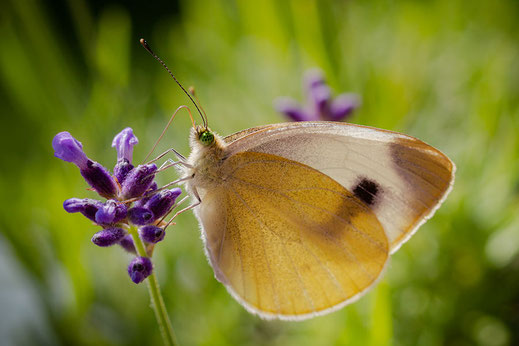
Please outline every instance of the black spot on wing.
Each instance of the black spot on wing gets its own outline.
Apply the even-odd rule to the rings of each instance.
[[[369,206],[373,206],[377,201],[377,197],[381,191],[379,184],[372,180],[365,178],[361,178],[358,183],[354,186],[353,191],[354,195],[365,203]]]

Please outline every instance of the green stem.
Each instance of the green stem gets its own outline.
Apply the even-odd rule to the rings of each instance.
[[[166,346],[173,345],[178,345],[176,338],[171,325],[159,287],[158,281],[154,272],[146,279],[151,301],[163,340]],[[134,226],[130,226],[129,232],[133,239],[138,255],[142,257],[148,257],[145,247],[138,234],[138,229]]]

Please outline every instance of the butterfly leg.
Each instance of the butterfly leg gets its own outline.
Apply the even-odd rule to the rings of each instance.
[[[155,173],[165,170],[173,166],[180,165],[181,165],[188,168],[192,168],[192,166],[182,161],[174,161],[171,159],[167,159],[157,170]]]
[[[146,164],[149,164],[157,161],[166,155],[171,152],[173,152],[181,162],[183,162],[187,164],[186,161],[187,161],[186,157],[181,154],[173,148],[171,148],[167,150],[159,155],[155,158],[147,162]]]
[[[201,198],[200,198],[196,189],[193,189],[193,194],[197,201],[185,208],[175,213],[173,216],[167,223],[164,227],[164,231],[170,225],[177,216],[184,212],[194,208],[199,205],[201,204]],[[184,199],[182,199],[177,205],[181,203]]]

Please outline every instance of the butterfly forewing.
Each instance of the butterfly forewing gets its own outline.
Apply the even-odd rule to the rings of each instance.
[[[251,311],[268,318],[301,319],[336,308],[356,299],[372,285],[380,275],[388,259],[389,245],[384,229],[368,205],[332,178],[306,165],[276,155],[252,152],[235,153],[225,161],[222,171],[222,184],[218,187],[204,192],[203,202],[197,213],[203,226],[208,256],[218,279],[227,286],[230,292]]]
[[[394,132],[345,123],[319,122],[302,122],[271,125],[239,132],[226,138],[230,155],[245,151],[269,153],[302,163],[323,173],[335,180],[365,203],[377,217],[387,234],[393,252],[415,232],[418,227],[434,213],[449,192],[454,180],[455,165],[441,152],[415,138]]]

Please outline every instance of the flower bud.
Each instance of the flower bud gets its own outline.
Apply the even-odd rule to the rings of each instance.
[[[133,130],[128,127],[123,130],[115,136],[112,143],[112,147],[116,147],[118,162],[124,159],[129,163],[133,162],[132,161],[133,151],[133,146],[139,143],[137,137],[133,134]]]
[[[91,199],[86,199],[71,198],[64,201],[63,206],[66,211],[70,213],[74,213],[79,212],[89,219],[96,222],[96,214],[99,209],[103,208],[103,204],[99,201]]]
[[[120,184],[122,184],[128,174],[134,167],[128,160],[123,158],[123,159],[118,160],[118,161],[114,168],[114,175],[119,183]]]
[[[182,192],[180,188],[175,188],[170,190],[162,190],[157,193],[152,197],[149,200],[145,205],[145,207],[152,211],[155,219],[157,219],[165,215],[173,205],[178,197]]]
[[[82,149],[82,144],[77,140],[68,132],[64,131],[59,133],[53,138],[52,145],[55,152],[54,155],[59,158],[65,161],[75,163],[80,169],[85,168],[87,163],[88,159],[86,155]]]
[[[120,221],[125,218],[127,213],[127,209],[125,205],[118,203],[114,200],[108,200],[97,212],[95,215],[95,221],[99,224],[109,224],[116,223]]]
[[[154,217],[153,213],[148,209],[143,207],[133,207],[128,210],[128,217],[131,222],[136,225],[146,225],[152,222],[154,218]]]
[[[125,236],[126,232],[121,228],[115,227],[107,228],[95,233],[91,240],[95,244],[101,247],[105,247],[113,245],[121,240]]]
[[[85,168],[81,168],[80,172],[90,186],[103,197],[108,198],[114,197],[117,191],[117,186],[115,182],[107,170],[107,169],[98,163],[90,160],[88,160]]]
[[[139,233],[142,239],[147,242],[150,243],[156,243],[163,240],[165,235],[165,231],[161,228],[156,226],[150,225],[148,226],[144,226],[139,229]]]
[[[132,281],[137,284],[141,282],[152,273],[153,267],[151,261],[148,257],[137,257],[132,260],[128,267],[128,273]]]
[[[83,151],[81,142],[72,137],[69,132],[64,131],[59,133],[53,138],[52,145],[55,152],[55,156],[65,161],[74,163],[78,166],[82,175],[90,186],[96,190],[103,197],[109,198],[115,195],[117,187],[107,170],[101,165],[89,159]]]
[[[158,169],[155,164],[150,164],[146,165],[140,165],[135,168],[128,173],[122,184],[122,196],[127,199],[128,199],[140,196],[146,191],[147,191],[153,182],[155,176],[154,172]]]

